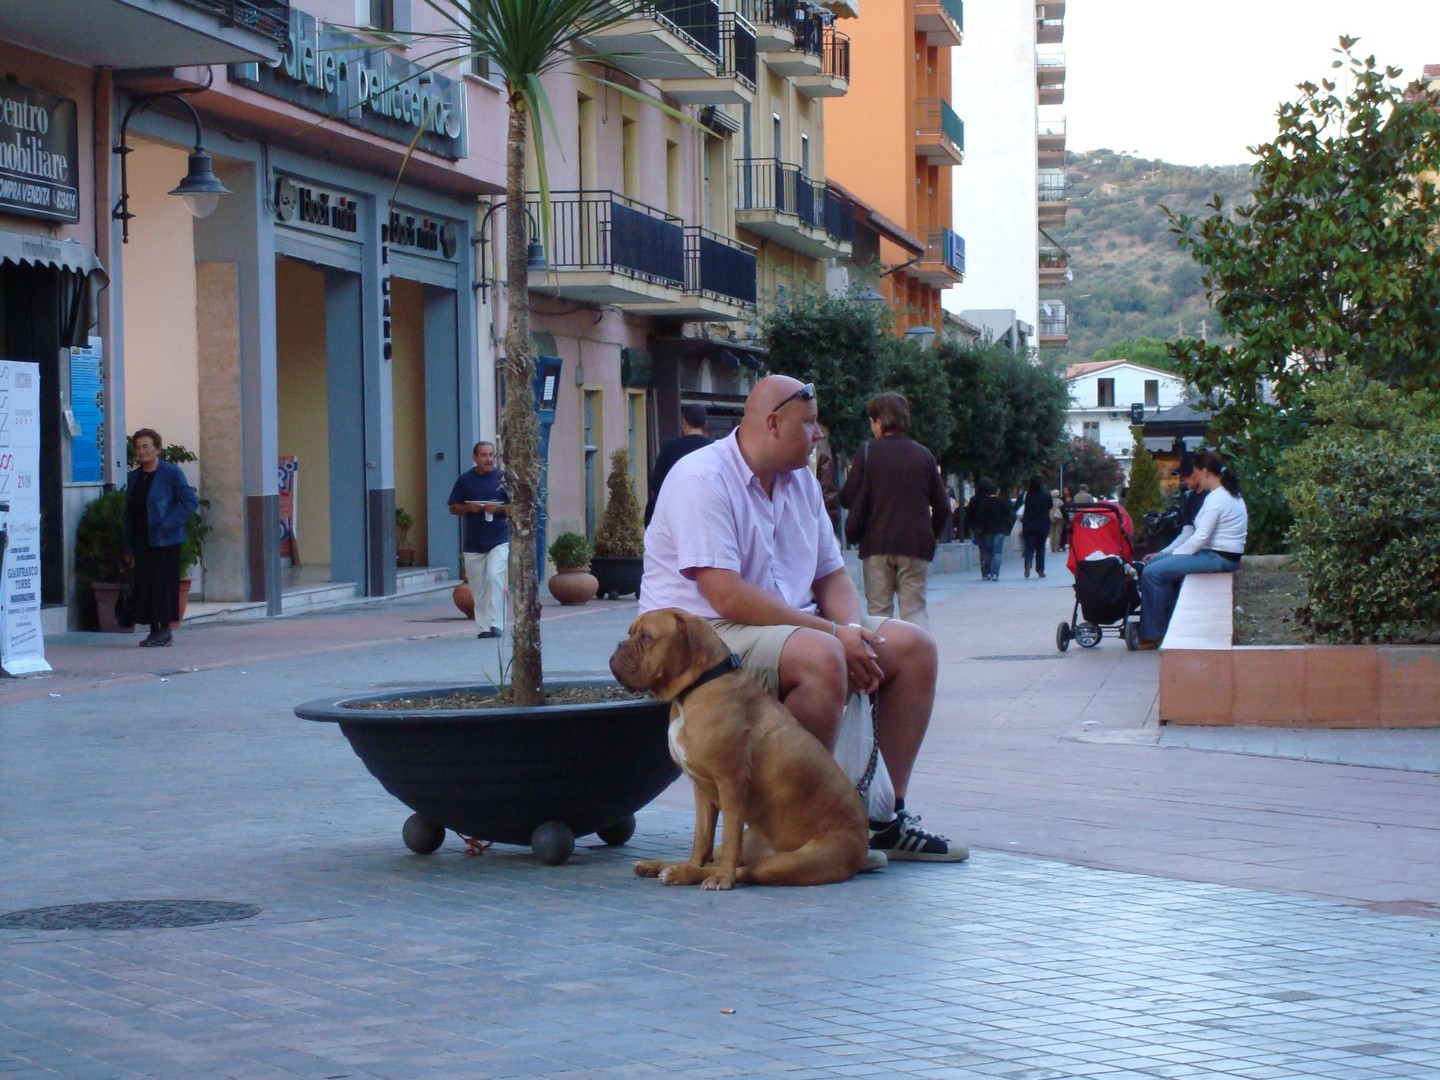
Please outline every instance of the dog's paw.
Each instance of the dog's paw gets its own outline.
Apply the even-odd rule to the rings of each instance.
[[[735,882],[736,872],[732,869],[711,873],[701,883],[702,890],[726,891],[733,889]]]
[[[633,869],[636,876],[646,878],[654,878],[660,876],[667,866],[666,862],[655,860],[642,860],[634,863]]]
[[[700,883],[709,875],[707,869],[692,863],[686,862],[667,865],[658,877],[662,883],[669,886],[688,886]]]

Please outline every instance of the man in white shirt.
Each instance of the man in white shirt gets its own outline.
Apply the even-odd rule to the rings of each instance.
[[[763,378],[750,393],[741,425],[733,434],[678,461],[663,487],[646,537],[640,611],[674,606],[708,619],[745,667],[832,751],[848,692],[880,692],[877,741],[898,795],[895,819],[871,823],[871,848],[894,860],[961,861],[969,854],[964,846],[920,828],[919,817],[904,810],[904,795],[933,709],[939,653],[929,632],[901,621],[862,616],[858,592],[848,574],[816,480],[806,466],[811,447],[821,437],[814,387],[783,375]]]

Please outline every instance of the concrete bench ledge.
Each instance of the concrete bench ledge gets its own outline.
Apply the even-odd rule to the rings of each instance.
[[[1355,645],[1233,646],[1233,574],[1208,574],[1186,577],[1160,656],[1159,719],[1166,724],[1303,726],[1349,728],[1440,727],[1440,647],[1428,645]]]

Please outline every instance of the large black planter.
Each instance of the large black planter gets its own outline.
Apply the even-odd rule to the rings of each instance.
[[[337,723],[358,756],[387,791],[417,813],[403,829],[406,844],[423,854],[440,847],[446,827],[473,839],[532,845],[542,860],[556,865],[569,857],[575,838],[595,831],[605,843],[624,843],[634,830],[634,815],[680,775],[667,750],[668,703],[648,699],[579,705],[553,705],[453,711],[346,707],[357,702],[385,702],[455,691],[449,686],[313,701],[294,709],[299,718]],[[613,682],[556,681],[552,686],[609,685]],[[489,693],[489,687],[457,688]]]
[[[608,557],[594,556],[590,562],[590,571],[599,581],[598,596],[609,599],[632,594],[638,597],[640,588],[643,569],[643,556]]]

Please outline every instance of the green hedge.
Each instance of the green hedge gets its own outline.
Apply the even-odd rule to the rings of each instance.
[[[1307,584],[1310,623],[1319,637],[1345,642],[1408,641],[1429,636],[1440,627],[1440,400],[1426,394],[1404,395],[1352,372],[1337,372],[1320,381],[1307,396],[1315,411],[1309,435],[1284,455],[1280,476],[1295,520],[1288,535],[1291,555]]]

